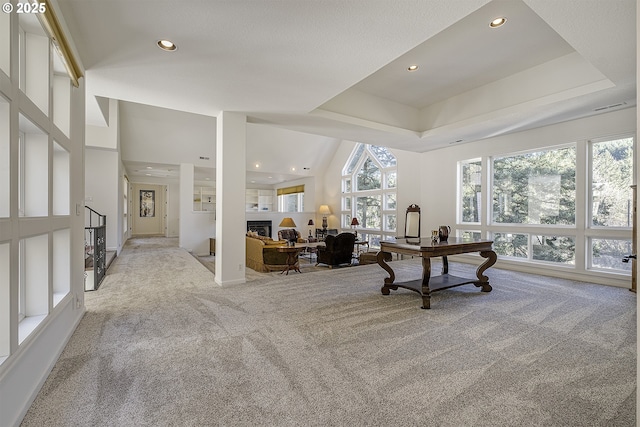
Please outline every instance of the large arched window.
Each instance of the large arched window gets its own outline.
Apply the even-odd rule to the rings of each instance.
[[[359,143],[354,149],[343,170],[342,185],[341,228],[346,229],[352,228],[352,219],[357,218],[359,225],[355,226],[359,240],[369,241],[370,247],[378,247],[381,239],[386,240],[396,236],[397,213],[396,208],[397,166],[395,157],[387,148]]]

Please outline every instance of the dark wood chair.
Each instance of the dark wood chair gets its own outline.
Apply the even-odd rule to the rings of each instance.
[[[345,232],[346,233],[341,233],[336,236],[331,234],[327,235],[325,239],[325,246],[318,246],[317,251],[317,261],[316,265],[321,264],[327,264],[330,268],[344,264],[351,264],[355,242],[355,236],[353,233]]]
[[[415,204],[411,204],[406,210],[405,223],[405,228],[404,235],[397,237],[402,238],[417,238],[421,237],[421,211],[419,206]]]

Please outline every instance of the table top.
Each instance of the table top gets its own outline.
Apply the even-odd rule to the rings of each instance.
[[[390,241],[381,241],[381,250],[385,251],[430,254],[451,254],[481,251],[492,250],[493,241],[491,240],[451,237],[446,241],[433,241],[431,237],[424,237],[420,238],[400,238]]]
[[[288,246],[284,245],[276,247],[278,251],[285,252],[305,249],[306,248],[315,248],[319,246],[325,246],[325,242],[315,242],[311,243],[297,243],[293,246]]]

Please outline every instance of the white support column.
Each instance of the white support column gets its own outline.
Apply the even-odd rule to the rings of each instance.
[[[179,247],[187,249],[189,251],[193,250],[192,241],[191,243],[192,227],[191,221],[193,206],[193,199],[192,199],[194,183],[194,165],[192,164],[180,163],[180,169],[179,192]]]
[[[246,183],[246,116],[242,114],[233,112],[222,112],[217,116],[216,161],[216,239],[215,282],[222,285],[245,283],[245,258],[246,248],[245,237],[246,230],[245,207],[244,203]]]

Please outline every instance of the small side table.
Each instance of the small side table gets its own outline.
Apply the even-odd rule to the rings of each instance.
[[[300,252],[306,248],[305,246],[280,246],[276,248],[278,252],[283,252],[287,254],[287,265],[285,269],[280,273],[283,274],[286,272],[287,276],[291,269],[300,273],[298,256]]]

